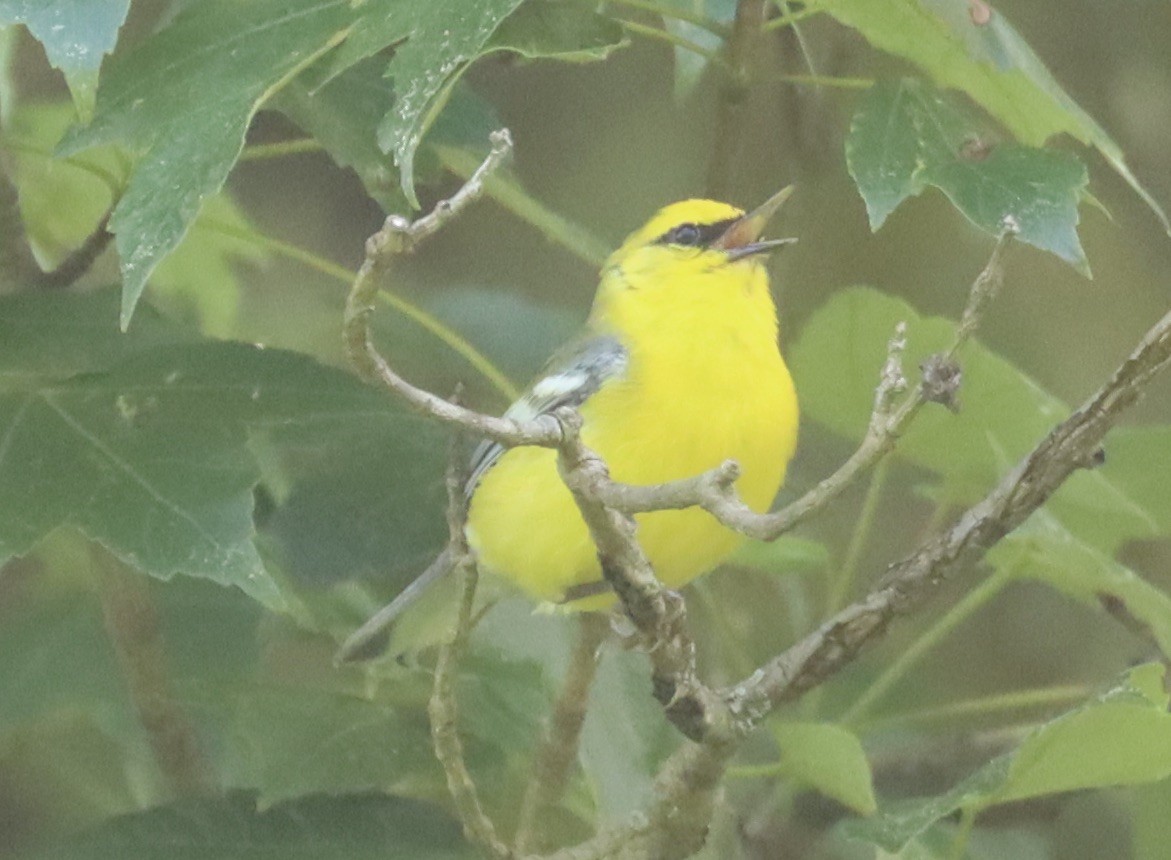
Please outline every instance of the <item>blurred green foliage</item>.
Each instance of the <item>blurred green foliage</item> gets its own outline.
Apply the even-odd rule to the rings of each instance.
[[[0,241],[27,240],[43,267],[58,266],[111,209],[115,247],[68,293],[19,284],[0,312],[0,857],[467,857],[425,723],[434,648],[450,621],[442,604],[407,620],[391,661],[338,671],[329,661],[336,642],[419,571],[442,541],[446,433],[357,382],[342,366],[340,327],[346,285],[381,218],[447,196],[485,153],[489,130],[509,126],[517,152],[482,201],[394,270],[374,324],[381,349],[411,381],[495,412],[585,316],[603,251],[669,200],[716,193],[749,207],[790,181],[799,188],[778,229],[802,240],[773,264],[784,338],[803,406],[802,444],[780,501],[809,488],[847,456],[863,430],[893,325],[908,323],[907,371],[949,341],[967,289],[1007,222],[1021,230],[1002,293],[962,354],[961,412],[926,410],[886,465],[827,512],[774,545],[752,546],[686,593],[707,678],[732,683],[814,626],[986,491],[1104,378],[1167,305],[1171,244],[1158,202],[1171,199],[1170,15],[1165,7],[1026,0],[1005,15],[981,0],[828,0],[757,5],[767,19],[747,53],[730,38],[739,5],[731,0],[483,0],[34,2],[0,0],[0,168],[19,192],[20,225]],[[703,857],[855,856],[1067,858],[1165,858],[1170,736],[1162,670],[1171,640],[1171,382],[1162,379],[1106,445],[1103,467],[1074,476],[1042,511],[990,553],[991,578],[976,570],[822,689],[787,707],[739,753]],[[567,660],[574,622],[506,596],[482,620],[459,680],[468,763],[505,835],[514,824],[534,746]],[[681,742],[653,702],[643,655],[606,648],[567,798],[544,822],[543,844],[571,844],[647,804],[658,767]],[[97,557],[107,550],[144,584],[161,697],[186,718],[220,796],[177,798],[130,676]]]

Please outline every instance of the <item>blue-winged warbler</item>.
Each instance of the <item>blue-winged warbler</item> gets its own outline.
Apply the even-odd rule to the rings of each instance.
[[[615,481],[644,485],[691,477],[733,458],[742,467],[736,490],[749,506],[764,511],[777,493],[796,445],[798,410],[794,387],[778,346],[778,322],[765,265],[768,252],[790,240],[760,240],[764,227],[789,194],[786,188],[751,213],[711,200],[688,200],[667,206],[626,239],[606,263],[583,336],[559,350],[533,385],[505,414],[524,421],[568,404],[581,411],[583,443],[603,457]],[[534,598],[582,609],[600,608],[614,601],[603,579],[594,546],[569,490],[558,476],[555,450],[535,447],[505,448],[485,441],[476,451],[471,464],[467,537],[481,568],[510,582]],[[677,588],[718,565],[742,539],[701,509],[638,514],[638,538],[662,583]],[[376,618],[375,628],[385,628],[444,567],[435,565]],[[376,631],[369,622],[355,637],[369,638]],[[342,654],[357,646],[353,636]]]

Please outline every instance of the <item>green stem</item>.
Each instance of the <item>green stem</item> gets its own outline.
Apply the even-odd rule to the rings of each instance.
[[[1009,574],[997,572],[967,594],[914,642],[883,672],[840,718],[840,724],[854,729],[862,717],[901,679],[960,624],[997,595],[1010,578]]]
[[[949,852],[949,860],[963,860],[977,816],[981,810],[974,805],[968,805],[961,808],[961,816],[957,830]]]
[[[859,563],[872,531],[878,506],[892,460],[888,457],[881,460],[871,474],[867,492],[838,575],[833,581],[826,608],[827,617],[839,611],[845,604],[854,584]]]
[[[807,7],[799,12],[793,12],[786,9],[777,17],[770,20],[764,24],[762,30],[767,32],[794,25],[804,20],[821,13],[822,10],[814,8]]]
[[[399,296],[385,290],[379,290],[379,299],[423,328],[463,358],[502,395],[510,401],[519,397],[519,391],[503,373],[485,356],[456,332],[425,311]],[[343,283],[350,284],[354,278],[353,272],[316,254],[253,230],[205,216],[196,223],[200,228],[205,227],[247,242],[303,264]]]
[[[806,66],[810,75],[816,76],[818,73],[813,61],[812,53],[802,28],[797,26],[799,19],[813,13],[808,8],[801,13],[795,14],[791,12],[788,0],[776,0],[778,7],[782,13],[780,17],[791,28]]]
[[[825,617],[832,616],[844,606],[853,587],[862,553],[867,545],[891,461],[890,457],[881,459],[871,474],[865,498],[838,574],[832,579],[825,607]],[[802,705],[802,712],[812,719],[816,717],[820,711],[826,687],[820,685],[807,695]]]
[[[610,3],[658,15],[666,19],[672,19],[685,22],[706,30],[725,39],[730,35],[731,29],[726,25],[697,13],[690,12],[685,9],[666,6],[646,0],[609,0]]]
[[[819,75],[784,75],[774,79],[784,83],[858,90],[870,89],[876,84],[875,80],[870,78],[842,77]]]
[[[624,19],[615,19],[622,27],[630,32],[650,39],[664,42],[704,57],[708,61],[726,68],[727,65],[722,55],[718,52],[710,50],[684,37],[666,30],[645,25]]]
[[[720,646],[720,651],[725,657],[724,662],[735,678],[743,677],[751,673],[755,667],[755,663],[745,648],[745,638],[727,613],[721,611],[718,598],[711,586],[711,580],[703,577],[692,585],[692,592],[702,605],[716,632],[716,640]]]
[[[547,238],[591,265],[600,267],[609,255],[609,247],[580,227],[573,224],[529,195],[515,182],[496,173],[486,178],[484,187],[486,194],[508,211],[530,224]],[[473,155],[461,149],[436,145],[436,152],[445,168],[466,181],[479,165],[479,160]]]
[[[868,733],[888,728],[904,728],[908,726],[973,717],[982,717],[1009,711],[1023,710],[1057,704],[1072,703],[1086,698],[1092,690],[1086,685],[1073,684],[1014,691],[958,701],[939,706],[883,716],[879,718],[854,722],[858,731]]]
[[[313,138],[302,138],[266,144],[256,144],[247,146],[241,154],[239,161],[267,160],[299,154],[320,152],[325,149],[320,142]]]
[[[886,729],[904,729],[920,724],[970,717],[979,717],[1058,704],[1068,704],[1083,700],[1092,693],[1092,688],[1086,685],[1073,684],[1016,691],[960,701],[945,705],[854,722],[852,727],[860,734],[869,734]],[[770,762],[762,764],[746,765],[728,769],[728,776],[736,778],[771,778],[783,774],[783,762]]]
[[[116,199],[121,195],[124,184],[124,180],[105,168],[86,159],[73,156],[58,158],[50,151],[34,145],[10,139],[0,142],[0,149],[10,152],[32,155],[51,161],[69,166],[90,174],[106,184],[112,196]]]

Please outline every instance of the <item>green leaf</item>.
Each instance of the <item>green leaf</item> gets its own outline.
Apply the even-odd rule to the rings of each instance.
[[[73,118],[73,112],[65,102],[20,105],[5,135],[14,145],[14,181],[20,192],[21,214],[33,246],[46,267],[56,266],[88,238],[115,200],[115,195],[128,164],[127,154],[116,146],[98,146],[72,158],[55,158],[50,154]],[[241,291],[236,266],[242,262],[257,264],[267,261],[267,253],[240,236],[251,231],[251,226],[226,193],[219,193],[204,204],[188,238],[156,272],[155,285],[172,307],[197,319],[205,333],[223,338],[232,335]]]
[[[1157,643],[1164,655],[1171,655],[1171,595],[1147,582],[1130,569],[1080,540],[1044,509],[1034,514],[1027,523],[1003,540],[988,553],[988,560],[998,567],[1010,570],[1016,577],[1042,580],[1062,592],[1088,605],[1123,613],[1139,622]]]
[[[55,266],[88,238],[112,204],[128,159],[125,152],[114,146],[94,147],[81,156],[67,159],[54,158],[49,154],[72,120],[73,112],[64,102],[21,106],[5,136],[15,145],[15,181],[19,190],[23,221],[36,249],[48,267]],[[197,318],[203,331],[218,338],[233,335],[240,290],[235,265],[240,262],[263,263],[267,253],[239,236],[251,227],[225,193],[209,199],[195,221],[190,236],[156,272],[155,283],[162,295],[184,312]]]
[[[402,191],[397,170],[377,142],[377,125],[394,104],[394,93],[391,81],[383,74],[385,63],[381,58],[372,56],[322,84],[315,81],[321,73],[313,69],[295,79],[278,94],[271,104],[319,141],[337,164],[354,170],[368,193],[387,213],[408,211],[408,202]],[[489,150],[489,134],[502,126],[492,106],[464,85],[456,84],[448,103],[425,138],[422,150],[418,153],[416,170],[420,181],[434,182],[440,176],[432,145],[455,146],[468,151],[479,161]]]
[[[13,23],[24,24],[36,39],[42,43],[50,63],[64,73],[77,110],[83,121],[87,121],[92,115],[99,70],[104,56],[114,49],[118,33],[130,6],[130,0],[0,0],[0,27]]]
[[[91,595],[81,594],[59,599],[33,602],[21,606],[19,614],[6,614],[0,624],[0,647],[5,658],[0,663],[0,684],[6,693],[0,700],[0,737],[23,724],[41,723],[57,712],[83,712],[108,736],[124,742],[138,732],[137,718],[125,694],[125,684],[103,626],[100,609]]]
[[[1053,136],[1066,133],[1085,144],[1095,147],[1148,205],[1170,233],[1171,227],[1163,210],[1129,170],[1119,145],[1062,89],[1047,68],[999,10],[993,10],[987,24],[975,23],[968,0],[895,0],[878,4],[867,0],[816,0],[810,7],[824,11],[842,23],[859,31],[873,46],[917,64],[941,87],[964,91],[1026,146],[1040,146]]]
[[[385,62],[374,56],[358,63],[318,86],[311,70],[292,81],[278,93],[269,106],[287,116],[322,145],[337,165],[350,168],[356,173],[367,192],[387,213],[407,211],[408,203],[401,190],[398,174],[389,158],[378,145],[375,132],[378,123],[394,104],[393,87],[383,73]]]
[[[271,260],[271,253],[241,236],[254,228],[225,191],[206,201],[185,240],[156,269],[152,281],[160,299],[176,307],[180,315],[193,321],[202,333],[214,338],[229,338],[237,334],[237,324],[242,294],[242,287],[237,268],[243,264],[262,265]]]
[[[461,668],[458,687],[461,716],[461,731],[504,750],[527,758],[542,730],[542,715],[547,711],[552,695],[540,662],[483,648],[469,655]]]
[[[842,831],[851,838],[872,843],[889,852],[898,852],[918,837],[926,833],[939,821],[972,804],[978,803],[1002,786],[1006,778],[1010,762],[1008,755],[993,760],[948,791],[935,797],[895,802],[884,808],[880,814],[865,820],[851,820],[842,825]],[[910,857],[931,856],[911,852]]]
[[[945,794],[924,800],[900,802],[872,820],[849,822],[842,829],[853,837],[872,842],[889,851],[897,851],[936,822],[964,807],[979,811],[996,804],[1080,789],[1155,782],[1171,776],[1171,715],[1167,711],[1167,695],[1163,690],[1163,665],[1154,663],[1134,668],[1117,687],[1035,729],[1016,750],[991,761]]]
[[[8,796],[18,800],[20,815],[7,821],[4,830],[5,848],[10,857],[33,857],[34,851],[56,840],[72,836],[82,829],[95,826],[113,816],[132,812],[141,806],[142,791],[152,777],[137,761],[127,759],[124,747],[105,733],[81,708],[45,715],[7,735],[0,746],[0,766]]]
[[[1115,484],[1126,487],[1128,495],[1135,499],[1158,522],[1164,524],[1163,534],[1171,533],[1171,494],[1167,489],[1171,484],[1171,426],[1119,427],[1111,432],[1105,445],[1106,462],[1101,468],[1102,473]]]
[[[960,355],[963,377],[959,415],[928,403],[896,447],[896,455],[934,472],[942,478],[942,498],[947,502],[966,505],[979,499],[1069,412],[1069,408],[1017,367],[974,341]],[[849,438],[860,439],[866,429],[879,369],[885,359],[887,342],[900,320],[908,324],[908,344],[903,366],[913,383],[916,366],[926,357],[949,346],[956,324],[937,317],[923,317],[903,301],[868,288],[851,288],[838,293],[810,318],[789,355],[806,416]],[[1167,521],[1130,494],[1128,486],[1100,469],[1074,474],[1047,505],[1080,538],[1109,554],[1127,540],[1166,533]]]
[[[221,798],[188,800],[116,818],[44,853],[55,860],[102,860],[132,856],[138,860],[252,860],[259,856],[314,860],[449,860],[476,856],[462,840],[458,824],[436,807],[425,803],[380,795],[310,796],[258,812],[254,796],[246,792],[233,792]]]
[[[603,653],[582,732],[579,760],[593,791],[594,803],[602,821],[619,822],[650,799],[653,778],[658,766],[677,745],[680,737],[662,717],[662,711],[652,697],[648,663],[640,654],[608,648]],[[520,599],[502,600],[474,631],[474,641],[489,654],[493,648],[512,659],[526,659],[541,667],[546,698],[565,676],[567,656],[576,625],[572,617],[534,613],[530,602]],[[548,704],[529,704],[531,713],[521,718],[525,724],[547,712]],[[534,735],[529,734],[525,742],[531,750]],[[532,701],[531,694],[523,697],[522,702]],[[489,732],[484,739],[495,737]]]
[[[225,782],[230,786],[257,790],[259,803],[264,807],[316,793],[347,794],[371,790],[388,791],[419,779],[420,773],[438,776],[425,715],[418,709],[408,710],[338,691],[313,689],[303,685],[279,685],[260,682],[227,699],[232,711],[223,761]]]
[[[708,57],[682,46],[676,46],[673,50],[675,63],[674,94],[676,100],[683,100],[694,91],[710,63]],[[705,16],[714,22],[730,26],[734,20],[737,0],[670,0],[668,5],[672,8]],[[717,53],[722,49],[724,41],[721,36],[704,27],[676,18],[664,16],[664,27],[669,33],[683,38],[710,52]]]
[[[164,580],[181,573],[236,586],[272,608],[283,608],[284,600],[265,571],[253,542],[252,491],[261,473],[249,444],[249,434],[270,426],[278,437],[299,439],[298,457],[329,456],[338,424],[357,417],[391,429],[394,446],[374,455],[409,462],[442,461],[441,434],[428,422],[403,412],[396,404],[346,374],[318,365],[304,356],[242,344],[210,342],[140,349],[104,371],[58,381],[32,377],[0,398],[0,557],[24,553],[54,528],[70,523],[111,548],[119,557]],[[68,329],[44,315],[34,338],[51,331],[62,344]],[[385,493],[411,499],[419,488],[392,477]],[[415,520],[384,525],[391,533],[401,526],[406,534],[432,511],[418,504]],[[27,337],[24,329],[15,331],[11,341],[18,345]],[[57,304],[47,300],[41,307],[48,315]]]
[[[913,79],[883,82],[864,95],[847,140],[847,162],[867,206],[872,230],[877,230],[892,210],[907,197],[919,194],[927,186],[939,187],[965,216],[984,231],[997,236],[1010,226],[1021,240],[1059,256],[1088,276],[1089,268],[1077,235],[1078,205],[1089,179],[1084,166],[1075,157],[1058,151],[994,142],[977,121],[946,97]]]
[[[594,13],[571,4],[543,2],[521,4],[520,0],[444,0],[416,6],[417,19],[406,43],[397,49],[385,73],[395,81],[397,103],[378,125],[378,141],[383,150],[394,154],[403,190],[411,204],[418,207],[414,173],[415,155],[424,137],[444,109],[460,76],[478,56],[501,50],[516,52],[530,58],[548,57],[577,61],[600,59],[625,42],[619,28]],[[355,34],[339,52],[365,51],[362,34]]]
[[[1167,810],[1171,808],[1171,778],[1158,783],[1142,786],[1133,790],[1133,799],[1130,805],[1132,821],[1134,860],[1160,860],[1165,856],[1167,847],[1171,842],[1171,816],[1167,816]]]
[[[220,189],[239,154],[250,118],[271,92],[340,41],[357,17],[348,4],[315,0],[258,0],[244,4],[229,0],[209,0],[187,6],[172,24],[125,55],[116,55],[104,76],[93,123],[67,137],[61,148],[66,155],[103,143],[120,142],[140,156],[111,220],[123,272],[122,326],[127,327],[150,273],[178,245],[205,201]]]
[[[399,170],[403,190],[411,204],[418,207],[414,178],[414,157],[424,135],[445,105],[460,74],[486,47],[491,36],[502,21],[520,5],[520,0],[436,0],[411,7],[413,20],[407,41],[397,49],[386,73],[395,80],[397,103],[378,126],[378,141],[384,151],[392,152]],[[386,44],[407,34],[389,28],[381,39]]]
[[[826,723],[792,723],[776,722],[769,725],[781,752],[780,772],[804,785],[811,787],[863,815],[872,815],[877,809],[868,759],[858,738],[851,732],[837,725]]]
[[[1029,736],[1013,755],[1006,783],[990,800],[997,803],[1092,787],[1137,784],[1158,781],[1171,776],[1171,715],[1167,711],[1167,696],[1162,691],[1163,666],[1148,663],[1131,671],[1136,679],[1093,702],[1047,723]],[[1161,691],[1154,701],[1149,698],[1152,680],[1150,676]]]
[[[572,62],[587,62],[605,59],[617,48],[626,46],[629,41],[623,28],[614,20],[598,14],[586,6],[552,0],[529,0],[504,20],[492,35],[486,46],[485,53],[495,51],[514,52],[528,59],[549,58]]]
[[[5,346],[0,352],[0,393],[23,390],[42,379],[64,379],[79,373],[104,371],[140,351],[196,340],[196,336],[166,320],[148,306],[144,309],[133,336],[122,335],[115,323],[118,301],[113,288],[77,294],[53,293],[26,293],[0,299],[0,340]]]
[[[414,203],[413,158],[423,134],[445,103],[458,72],[480,53],[500,22],[519,4],[519,0],[447,0],[424,4],[379,0],[358,4],[326,0],[256,0],[242,5],[234,0],[211,0],[186,6],[172,24],[125,55],[116,56],[105,75],[93,123],[66,138],[61,151],[70,154],[91,146],[118,141],[140,156],[111,221],[121,259],[124,288],[121,318],[126,327],[151,271],[180,242],[205,200],[219,190],[240,153],[249,121],[257,109],[298,74],[332,51],[330,63],[321,65],[317,79],[321,83],[390,45],[397,45],[389,70],[397,82],[398,101],[380,125],[380,146],[394,151],[407,197]]]
[[[653,784],[656,773],[680,741],[679,735],[663,717],[662,710],[653,697],[649,666],[644,656],[628,651],[613,649],[605,652],[591,696],[591,703],[583,729],[580,757],[583,769],[590,780],[601,820],[616,823],[626,820],[633,809],[643,808],[653,796]]]
[[[865,202],[872,231],[877,231],[892,211],[907,198],[918,194],[925,188],[920,172],[921,140],[916,120],[922,117],[912,104],[920,94],[908,79],[900,81],[882,81],[861,97],[846,140],[847,166]]]

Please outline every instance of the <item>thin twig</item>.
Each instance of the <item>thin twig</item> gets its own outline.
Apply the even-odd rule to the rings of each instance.
[[[591,490],[606,505],[629,514],[658,510],[702,507],[727,527],[758,540],[774,540],[828,505],[891,450],[926,402],[953,400],[961,378],[954,360],[959,350],[974,333],[986,307],[1003,280],[1003,259],[1012,234],[1006,232],[997,242],[988,261],[974,281],[952,345],[941,355],[925,362],[926,378],[897,405],[894,399],[908,387],[901,367],[907,329],[900,323],[889,343],[866,433],[858,448],[839,469],[783,509],[762,515],[741,502],[733,486],[740,473],[737,463],[730,461],[695,477],[644,488],[605,480]]]
[[[894,618],[912,610],[950,576],[970,565],[1035,511],[1076,470],[1093,466],[1103,437],[1156,374],[1171,366],[1171,312],[1152,327],[1107,383],[1037,445],[986,498],[963,513],[953,526],[889,568],[879,588],[825,622],[818,630],[777,657],[737,689],[735,699],[754,703],[762,713],[811,689],[850,662],[861,649],[884,632]]]
[[[615,19],[624,29],[636,35],[653,40],[664,42],[678,48],[688,51],[730,71],[722,53],[707,48],[687,38],[670,31],[623,19]]]
[[[58,289],[70,286],[85,274],[108,246],[114,235],[107,230],[113,206],[103,216],[81,246],[72,252],[51,272],[42,271],[35,258],[20,214],[18,190],[0,161],[0,293],[33,288]]]
[[[580,441],[581,418],[575,411],[562,409],[556,413],[564,432],[558,463],[560,475],[572,493],[596,547],[603,575],[618,597],[625,612],[644,639],[651,664],[654,695],[663,706],[668,719],[686,736],[695,739],[729,735],[734,720],[719,696],[698,678],[695,644],[688,629],[685,605],[679,595],[661,586],[637,538],[634,517],[607,505],[594,492],[609,481],[608,470],[603,460]]]
[[[731,30],[727,25],[706,17],[701,14],[689,12],[685,5],[669,3],[663,5],[643,0],[610,0],[612,4],[624,6],[657,15],[662,17],[685,22],[706,30],[719,37],[726,38],[730,35]]]
[[[456,624],[450,640],[440,648],[428,707],[433,747],[445,774],[448,788],[467,838],[488,856],[504,860],[514,857],[513,851],[499,838],[493,823],[484,810],[478,792],[466,765],[462,743],[458,734],[458,703],[455,683],[458,666],[472,628],[473,608],[478,577],[475,560],[467,546],[464,528],[466,519],[467,501],[463,489],[466,479],[458,435],[453,441],[446,477],[447,501],[448,544],[443,554],[452,557],[454,574],[461,577],[463,585]]]
[[[609,256],[610,251],[605,242],[536,199],[515,179],[502,172],[497,172],[485,177],[485,193],[500,206],[527,223],[549,240],[565,249],[590,266],[599,269]],[[436,143],[432,145],[443,167],[465,181],[479,168],[480,162],[464,148]]]
[[[413,222],[399,215],[389,215],[381,229],[367,240],[365,259],[355,279],[347,301],[343,329],[349,360],[365,379],[379,383],[420,413],[507,445],[537,445],[555,447],[562,441],[558,423],[547,417],[525,422],[487,416],[454,404],[408,383],[393,370],[371,343],[369,321],[374,308],[379,282],[396,256],[410,253],[483,193],[485,178],[500,166],[511,151],[512,142],[506,129],[491,135],[492,150],[480,167],[450,200],[441,201],[431,213]]]
[[[580,616],[577,638],[570,656],[568,670],[548,721],[547,733],[537,749],[529,781],[520,808],[514,844],[517,852],[523,854],[531,850],[536,832],[535,826],[544,810],[554,807],[561,799],[577,756],[582,729],[603,643],[610,629],[608,616],[597,613],[587,613]]]
[[[103,216],[82,245],[72,252],[53,270],[39,274],[35,281],[36,286],[48,289],[61,289],[73,285],[89,270],[109,245],[115,235],[108,228],[113,209],[111,207]]]
[[[477,577],[474,563],[469,555],[464,555],[457,561],[455,573],[463,579],[463,588],[455,632],[451,641],[441,647],[438,655],[432,692],[428,705],[433,748],[446,776],[447,785],[467,839],[490,857],[507,860],[515,855],[499,837],[493,823],[484,810],[478,792],[466,765],[462,743],[458,734],[458,713],[455,681],[458,663],[466,646]]]

